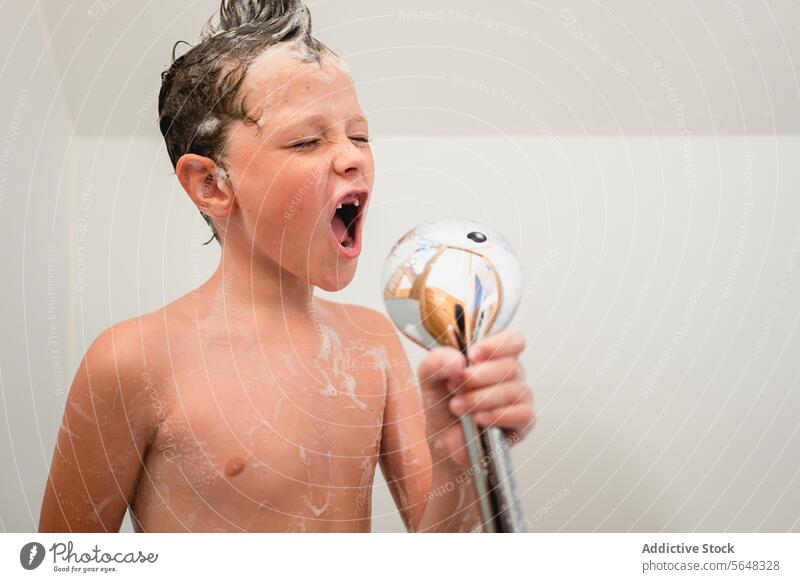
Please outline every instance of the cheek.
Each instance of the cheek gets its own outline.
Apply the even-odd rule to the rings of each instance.
[[[287,171],[284,180],[276,180],[273,210],[276,220],[286,228],[312,228],[316,225],[325,209],[325,195],[327,183],[327,176],[321,163],[308,163],[298,167],[292,168],[291,172]]]
[[[252,174],[242,181],[238,194],[240,207],[246,224],[261,233],[266,229],[273,233],[285,229],[297,229],[314,224],[320,215],[324,202],[326,179],[322,164],[304,163],[285,164],[278,175],[266,174]]]

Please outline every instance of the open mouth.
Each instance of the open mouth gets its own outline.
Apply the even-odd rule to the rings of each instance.
[[[331,220],[331,229],[334,237],[344,249],[352,249],[356,247],[359,230],[359,225],[366,196],[366,192],[352,192],[345,195],[341,198],[333,216]]]

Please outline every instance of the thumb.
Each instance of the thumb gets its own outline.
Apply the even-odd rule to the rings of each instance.
[[[450,380],[459,380],[462,372],[466,368],[466,363],[463,355],[458,351],[450,347],[437,347],[430,352],[420,365],[418,369],[418,376],[421,387],[432,387],[446,383]]]

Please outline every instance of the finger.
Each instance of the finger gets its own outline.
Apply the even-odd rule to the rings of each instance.
[[[536,422],[536,417],[534,413],[534,417],[533,421],[523,428],[518,430],[507,429],[503,429],[506,444],[509,448],[512,447],[524,439],[527,434],[532,430]]]
[[[463,355],[458,351],[449,347],[441,347],[433,349],[422,362],[418,369],[418,376],[420,384],[428,384],[447,381],[459,377],[466,365]]]
[[[471,346],[468,351],[468,356],[471,363],[508,357],[514,357],[519,355],[525,350],[525,340],[523,335],[519,332],[515,330],[506,330],[491,335]]]
[[[514,431],[523,431],[535,421],[535,414],[532,406],[527,403],[522,403],[487,411],[480,412],[473,417],[476,423],[483,427],[493,426]]]
[[[524,371],[521,364],[514,358],[504,358],[502,359],[492,360],[467,367],[461,372],[461,376],[457,385],[459,391],[467,391],[484,388],[505,382],[517,380],[522,380],[524,376]]]
[[[507,382],[486,388],[458,394],[450,400],[450,410],[456,415],[460,416],[466,414],[472,415],[482,411],[487,411],[520,403],[530,403],[533,399],[533,394],[529,387],[520,382]]]

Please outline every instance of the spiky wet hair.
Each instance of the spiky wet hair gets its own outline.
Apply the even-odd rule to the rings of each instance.
[[[199,43],[179,57],[175,57],[180,40],[173,46],[171,66],[161,74],[162,83],[159,95],[159,124],[171,162],[175,168],[180,157],[187,153],[209,157],[225,170],[224,157],[229,128],[234,121],[242,121],[246,124],[256,124],[245,109],[244,98],[240,91],[251,63],[268,47],[284,42],[301,42],[306,62],[319,62],[324,52],[335,54],[311,35],[311,17],[307,7],[299,0],[222,0],[217,20],[211,17],[201,32]],[[200,212],[213,231],[213,238],[221,242],[209,217]]]

